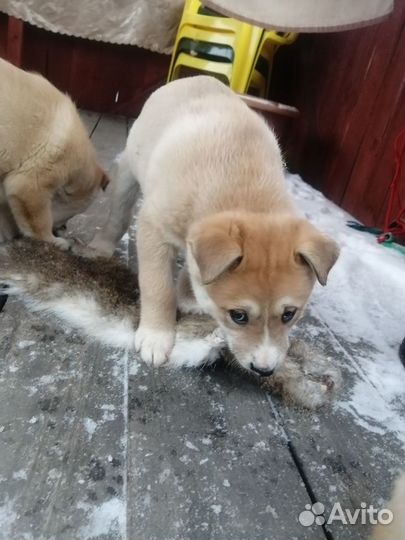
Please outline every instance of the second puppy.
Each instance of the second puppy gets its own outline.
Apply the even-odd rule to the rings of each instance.
[[[95,197],[99,189],[104,189],[108,183],[108,179],[101,168],[97,165],[96,154],[74,104],[70,99],[39,74],[25,72],[0,58],[0,243],[12,239],[20,233],[32,238],[49,242],[67,250],[69,246],[68,240],[54,236],[54,231],[62,226],[73,216],[84,211]]]
[[[159,89],[150,97],[130,132],[125,151],[120,157],[119,172],[109,221],[89,246],[110,255],[129,223],[138,180],[143,196],[143,203],[138,216],[137,243],[141,300],[141,319],[136,335],[136,345],[144,361],[160,365],[168,359],[174,343],[177,304],[183,310],[200,310],[211,315],[221,328],[230,348],[242,366],[264,376],[270,375],[284,360],[288,347],[288,331],[302,314],[316,279],[323,285],[338,256],[338,248],[335,242],[322,234],[308,222],[298,217],[286,188],[280,151],[273,133],[262,119],[248,108],[231,90],[213,78],[201,76],[173,82]],[[177,300],[174,279],[174,260],[179,251],[186,255],[187,267],[180,276]]]

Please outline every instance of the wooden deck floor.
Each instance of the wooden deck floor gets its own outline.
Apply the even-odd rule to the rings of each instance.
[[[328,513],[335,502],[352,511],[364,503],[381,507],[397,470],[405,464],[401,440],[378,424],[371,428],[342,407],[329,407],[313,413],[286,406],[236,373],[220,368],[208,371],[152,371],[138,361],[135,355],[101,347],[55,321],[34,314],[16,300],[10,300],[0,315],[0,540],[89,540],[222,540],[365,539],[369,533],[366,525],[345,525],[338,521],[324,525],[303,526],[297,517],[311,504],[320,500]],[[358,381],[366,385],[370,403],[382,397],[360,365],[359,358],[371,353],[366,342],[350,343],[322,322],[315,309],[299,331],[303,337],[314,335],[311,329],[316,328],[316,339],[341,368],[345,383],[339,400],[344,401]],[[124,147],[129,123],[125,118],[114,118],[83,112],[84,120],[103,164],[108,170],[115,155]],[[84,230],[90,220],[93,226],[104,219],[103,200],[99,200],[88,215],[76,218],[73,226]],[[131,237],[120,252],[132,265],[134,246]],[[403,417],[403,401],[397,404],[398,415]]]

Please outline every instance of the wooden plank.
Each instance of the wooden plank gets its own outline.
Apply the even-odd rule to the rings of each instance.
[[[373,137],[370,128],[395,114],[397,94],[401,87],[403,74],[398,72],[401,61],[399,56],[395,65],[391,63],[396,50],[404,50],[403,28],[405,17],[405,3],[396,1],[394,14],[385,22],[375,27],[337,34],[309,36],[300,36],[298,41],[284,55],[286,66],[281,66],[281,76],[275,73],[274,82],[278,84],[277,92],[271,97],[293,104],[301,111],[301,118],[296,120],[286,132],[282,142],[290,169],[298,173],[336,202],[340,204],[346,191],[346,203],[350,198],[352,182],[362,184],[354,198],[357,202],[350,208],[354,215],[360,217],[365,197],[369,206],[366,212],[369,217],[378,215],[381,204],[381,196],[373,197],[373,189],[367,190],[368,181],[379,167],[379,189],[387,189],[391,169],[387,155],[391,153],[390,143],[391,133],[387,130],[382,137]],[[370,149],[366,152],[361,150],[363,142]],[[277,71],[277,58],[274,66]]]
[[[167,72],[170,59],[169,55],[163,55],[155,53],[136,47],[109,44],[85,40],[65,39],[66,46],[73,52],[70,62],[71,73],[68,91],[80,105],[93,110],[119,114],[137,115],[146,98],[153,89],[165,82]]]
[[[24,45],[22,53],[22,68],[29,71],[35,71],[48,78],[48,53],[49,43],[48,41],[36,38],[38,35],[42,36],[42,30],[27,23],[26,22],[24,30]]]
[[[266,113],[290,117],[295,118],[299,117],[299,111],[294,107],[277,102],[264,99],[259,97],[242,94],[238,94],[243,101],[251,108],[258,111],[262,111]]]
[[[356,203],[351,202],[351,206],[356,214],[365,224],[383,228],[388,200],[390,183],[394,176],[395,168],[395,154],[394,147],[396,137],[403,128],[403,119],[405,116],[405,103],[403,99],[399,99],[396,109],[387,127],[384,146],[385,150],[370,175],[367,189],[362,190],[357,188],[358,197]],[[405,183],[404,171],[402,171],[402,177],[400,180],[400,196],[402,201],[404,201],[405,195],[403,187]],[[394,212],[395,216],[399,212],[400,208],[397,200],[394,201]],[[354,198],[354,196],[348,194],[347,199]]]
[[[335,124],[343,121],[344,125],[343,131],[337,131],[336,138],[338,145],[334,154],[330,156],[330,161],[323,185],[325,194],[334,201],[342,203],[345,192],[350,196],[353,183],[358,181],[358,177],[354,171],[355,163],[364,161],[367,157],[359,155],[361,146],[372,123],[377,119],[381,120],[392,114],[393,109],[394,95],[387,83],[393,83],[398,89],[398,81],[391,69],[390,62],[397,46],[397,42],[405,19],[405,4],[397,3],[395,7],[395,14],[387,21],[377,26],[375,36],[368,35],[365,41],[356,34],[359,46],[359,52],[368,52],[364,56],[356,55],[360,60],[356,67],[352,66],[346,73],[347,80],[339,88],[341,95],[354,105],[348,109],[344,107],[335,109],[336,119],[331,124],[335,130]],[[379,94],[385,95],[386,104],[384,108],[376,106]],[[371,168],[375,167],[379,160],[378,156],[370,162]],[[385,141],[381,141],[381,145],[376,150],[386,151]],[[361,182],[367,183],[369,176],[365,173],[361,178]],[[360,217],[358,213],[351,208],[353,214]]]
[[[78,106],[79,105],[72,91],[72,82],[73,78],[72,65],[74,52],[67,42],[59,35],[55,41],[49,37],[48,38],[46,47],[47,53],[47,79],[51,81],[58,89],[69,94]],[[82,79],[79,84],[86,85],[86,81]]]
[[[0,13],[0,57],[5,58],[6,58],[7,42],[8,16],[4,13]]]
[[[363,111],[371,106],[372,94],[362,95],[364,81],[367,77],[369,60],[373,55],[379,27],[371,27],[364,30],[350,32],[350,36],[342,35],[339,42],[335,42],[335,50],[328,69],[329,86],[324,89],[317,112],[320,129],[320,141],[330,140],[329,154],[325,163],[325,171],[322,178],[321,185],[325,194],[335,202],[339,202],[347,182],[349,181],[352,164],[357,152],[357,142],[362,136],[366,127],[363,117]],[[336,177],[339,170],[339,181],[331,183],[329,179]],[[336,70],[341,75],[335,79]],[[333,62],[334,58],[337,64]]]
[[[304,474],[312,488],[315,499],[325,505],[325,516],[328,517],[335,503],[339,503],[344,510],[349,509],[352,513],[363,504],[380,509],[389,497],[392,483],[398,471],[404,467],[403,442],[389,430],[391,426],[376,422],[366,416],[360,419],[349,403],[355,386],[361,383],[367,390],[367,394],[371,408],[385,400],[385,395],[381,395],[369,379],[368,371],[362,367],[364,359],[369,359],[376,352],[364,341],[360,340],[355,344],[334,333],[323,321],[315,309],[302,322],[296,332],[296,336],[306,340],[315,333],[318,347],[325,352],[342,371],[344,383],[336,404],[331,408],[325,408],[311,414],[298,408],[285,407],[273,398],[281,423],[285,429],[293,449],[300,463]],[[335,521],[326,527],[334,539],[363,540],[369,536],[369,525],[362,525],[359,519],[355,525],[345,524],[340,521]],[[404,403],[393,404],[386,400],[386,409],[394,414],[404,415]]]
[[[405,27],[397,39],[395,49],[387,66],[387,75],[380,91],[375,98],[363,140],[359,146],[357,156],[353,166],[350,183],[344,194],[342,205],[348,212],[355,213],[367,224],[374,225],[381,206],[389,187],[394,158],[393,153],[394,139],[401,129],[403,124],[396,114],[403,112],[403,91],[405,87],[405,76],[401,67],[405,61]],[[386,165],[384,169],[379,168],[378,177],[375,176],[377,166],[382,164]],[[388,159],[384,160],[385,155]]]
[[[154,89],[165,83],[171,56],[153,52],[134,46],[110,44],[61,35],[43,30],[26,24],[22,54],[22,68],[40,72],[61,90],[68,93],[80,107],[100,112],[137,116],[145,100]],[[0,18],[0,54],[3,47],[2,36],[3,22]]]
[[[322,527],[305,529],[298,521],[299,514],[311,501],[291,456],[284,436],[263,392],[243,375],[219,369],[199,372],[191,371],[172,372],[164,369],[153,371],[141,364],[133,356],[129,363],[129,374],[128,519],[129,536],[138,540],[172,540],[241,539],[311,538],[324,538]]]
[[[6,49],[7,53],[6,57],[8,61],[21,68],[22,60],[22,54],[24,31],[24,22],[21,20],[10,16],[8,21],[7,44]]]
[[[1,538],[40,538],[66,540],[74,538],[126,538],[125,527],[126,512],[124,494],[126,472],[125,449],[126,421],[125,395],[126,381],[126,365],[120,355],[91,344],[75,333],[65,329],[57,322],[47,320],[29,313],[20,303],[10,300],[0,318],[0,487]]]

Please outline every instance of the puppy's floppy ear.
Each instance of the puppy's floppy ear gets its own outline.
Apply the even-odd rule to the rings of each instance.
[[[296,250],[296,256],[304,263],[308,265],[315,274],[320,284],[324,286],[326,285],[329,272],[335,263],[339,255],[339,249],[338,245],[334,240],[320,232],[308,222],[305,222],[301,228],[300,240]]]
[[[225,272],[232,269],[236,268],[242,260],[242,245],[239,228],[236,224],[229,221],[225,223],[201,223],[191,231],[188,241],[189,247],[199,269],[202,281],[205,285],[211,283]]]

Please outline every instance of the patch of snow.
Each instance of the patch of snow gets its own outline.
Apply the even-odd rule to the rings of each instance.
[[[18,516],[17,515],[13,508],[13,501],[7,500],[6,502],[0,505],[0,516],[1,532],[2,538],[7,539],[12,537],[12,528],[16,521]]]
[[[211,505],[211,508],[216,515],[219,515],[222,511],[222,505],[218,504],[215,504]]]
[[[186,441],[185,444],[186,447],[190,449],[198,452],[200,451],[199,448],[197,448],[194,444],[189,441]]]
[[[50,469],[47,476],[48,476],[48,479],[52,480],[56,480],[60,478],[62,474],[61,471],[55,468],[51,468],[53,469]]]
[[[14,472],[13,473],[12,478],[16,480],[26,480],[27,478],[27,474],[26,470],[22,469],[19,470]]]
[[[341,247],[340,257],[331,272],[326,287],[315,286],[309,308],[337,338],[337,342],[332,344],[343,353],[341,367],[355,374],[357,381],[347,392],[351,395],[335,404],[341,411],[351,414],[358,425],[377,433],[392,432],[401,441],[405,441],[404,399],[405,371],[398,358],[398,348],[405,335],[405,287],[403,254],[378,244],[375,236],[349,228],[345,223],[354,218],[325,198],[322,194],[303,182],[298,175],[286,175],[290,191],[303,215],[318,228],[335,239]],[[355,357],[346,353],[346,348],[357,351]]]
[[[102,410],[110,411],[114,411],[116,409],[115,405],[111,404],[103,404],[101,407]]]
[[[31,347],[31,346],[36,344],[36,341],[30,340],[20,340],[17,345],[19,349],[25,349]]]
[[[159,483],[161,484],[165,482],[170,475],[170,469],[166,468],[159,474]]]
[[[270,513],[274,519],[278,519],[278,514],[274,508],[270,505],[267,505],[265,511],[267,512],[265,513]]]
[[[97,428],[97,423],[92,419],[87,417],[83,419],[83,423],[86,430],[90,440]]]
[[[129,367],[129,375],[132,376],[137,375],[138,371],[139,371],[140,365],[136,360],[131,360]]]
[[[46,385],[51,384],[55,382],[55,376],[51,375],[44,375],[39,378],[38,383]]]
[[[86,525],[80,528],[78,537],[86,540],[97,539],[101,537],[112,538],[121,537],[126,538],[125,523],[125,506],[123,501],[117,498],[113,498],[103,503],[99,506],[95,508],[85,503],[81,505],[81,509],[88,511],[88,521]]]
[[[102,421],[106,422],[107,421],[112,421],[116,419],[116,414],[108,411],[104,411],[102,418]]]

